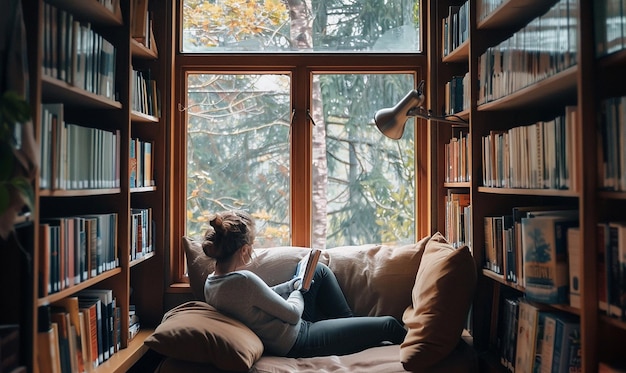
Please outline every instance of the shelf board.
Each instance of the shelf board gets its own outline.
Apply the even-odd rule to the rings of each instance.
[[[612,326],[619,328],[623,330],[626,330],[626,322],[616,318],[607,316],[608,315],[600,315],[600,317],[601,321]]]
[[[92,23],[109,26],[122,26],[123,22],[121,14],[117,14],[108,9],[98,1],[92,0],[83,0],[79,1],[71,0],[46,0],[51,4],[70,11],[75,15],[82,19],[85,19]]]
[[[145,339],[149,337],[153,333],[154,329],[148,329],[144,330],[141,330],[129,343],[127,347],[120,350],[114,354],[106,361],[97,368],[93,373],[117,373],[117,372],[121,373],[126,372],[149,350],[148,346],[143,343]]]
[[[156,191],[158,187],[154,186],[148,186],[146,187],[139,187],[131,188],[130,192],[133,193],[139,193]]]
[[[551,196],[562,197],[570,197],[575,198],[579,197],[579,193],[575,191],[570,190],[548,189],[535,189],[513,188],[506,188],[484,187],[478,187],[478,192],[493,194],[521,195]]]
[[[471,183],[469,182],[444,182],[444,188],[469,188],[471,187]]]
[[[626,200],[626,191],[599,191],[599,197],[603,199],[609,199]]]
[[[63,101],[65,105],[69,107],[74,106],[79,106],[83,108],[96,109],[121,109],[122,105],[119,101],[112,100],[100,95],[95,94],[71,85],[66,82],[57,79],[46,75],[42,75],[42,90],[43,102],[56,102]]]
[[[470,39],[466,40],[460,45],[452,51],[447,55],[442,57],[442,63],[457,63],[461,62],[468,63],[469,59],[469,40]]]
[[[143,44],[134,39],[131,39],[131,52],[132,56],[136,58],[147,59],[157,59],[158,57],[157,53],[153,51],[148,48]]]
[[[37,306],[41,306],[49,304],[72,295],[77,292],[99,283],[104,280],[114,276],[122,272],[120,267],[106,271],[95,277],[86,280],[78,284],[41,298],[37,299]]]
[[[66,190],[40,190],[39,195],[41,197],[66,197],[89,196],[108,195],[120,193],[120,188],[108,188],[106,189],[88,189]]]
[[[478,30],[486,29],[509,28],[517,28],[525,25],[528,21],[536,16],[538,11],[545,7],[546,2],[543,0],[509,0],[504,2],[490,14],[482,20],[478,22],[477,27]]]
[[[525,108],[532,106],[538,107],[545,106],[549,104],[554,105],[554,98],[557,97],[562,99],[575,98],[576,92],[577,76],[578,66],[573,66],[561,72],[537,82],[499,99],[479,105],[477,111],[490,111],[505,110]]]
[[[135,122],[152,123],[157,123],[159,122],[159,118],[154,116],[135,111],[133,110],[131,113],[131,120]]]
[[[503,285],[505,285],[511,288],[522,292],[525,291],[524,287],[515,283],[509,282],[505,280],[504,275],[501,275],[494,272],[488,269],[483,268],[482,271],[483,275]]]
[[[154,251],[146,254],[142,257],[138,259],[133,260],[130,262],[130,266],[132,267],[146,261],[155,256],[155,252]]]
[[[621,50],[602,57],[598,59],[598,66],[600,69],[611,68],[619,67],[619,68],[623,67],[626,63],[626,49]]]

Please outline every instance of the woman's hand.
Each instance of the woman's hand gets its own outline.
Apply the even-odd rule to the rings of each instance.
[[[282,297],[286,299],[293,291],[300,290],[302,282],[302,280],[299,276],[290,280],[272,287],[272,290]]]
[[[293,291],[297,290],[301,290],[302,284],[302,278],[298,277],[294,277],[290,282],[291,286]]]

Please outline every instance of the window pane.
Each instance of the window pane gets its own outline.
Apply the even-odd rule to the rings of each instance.
[[[419,37],[420,17],[420,0],[387,0],[383,2],[367,0],[309,0],[305,1],[281,0],[248,1],[243,0],[182,0],[182,52],[390,52],[417,52],[421,50]]]
[[[290,245],[289,209],[290,193],[290,147],[289,138],[291,107],[290,96],[290,79],[289,75],[273,74],[190,74],[187,81],[187,201],[186,234],[192,237],[203,234],[208,225],[207,218],[209,214],[227,209],[244,209],[255,217],[257,225],[257,244],[261,247]]]
[[[394,141],[381,134],[373,123],[373,116],[377,109],[393,106],[415,86],[413,74],[315,74],[313,84],[313,117],[316,124],[313,128],[314,137],[313,156],[313,245],[319,247],[331,247],[382,242],[399,244],[414,242],[415,218],[414,125],[408,122],[402,139]]]

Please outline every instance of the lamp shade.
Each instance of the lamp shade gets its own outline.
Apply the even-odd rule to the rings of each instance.
[[[381,109],[376,112],[374,118],[375,123],[379,130],[386,136],[392,139],[396,140],[402,137],[407,119],[413,116],[411,114],[411,110],[420,106],[424,100],[421,90],[411,90],[404,98],[393,107]]]

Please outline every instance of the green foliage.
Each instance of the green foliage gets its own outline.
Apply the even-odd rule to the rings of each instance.
[[[390,42],[398,42],[397,33],[414,32],[416,41],[419,28],[419,0],[391,0],[383,2],[376,0],[314,0],[310,2],[311,9],[300,9],[310,3],[287,2],[276,0],[250,1],[236,0],[223,0],[218,2],[199,0],[183,0],[183,51],[190,52],[206,50],[257,51],[294,51],[304,47],[307,51],[312,41],[313,51],[362,51],[387,50]],[[403,47],[412,49],[417,46],[406,43]],[[303,28],[307,28],[308,34],[304,35]],[[299,9],[289,9],[290,5]]]
[[[14,154],[16,143],[14,135],[17,126],[29,120],[30,120],[30,108],[27,102],[21,97],[13,91],[6,91],[0,98],[0,214],[4,213],[8,207],[10,202],[11,190],[17,191],[23,198],[28,207],[32,209],[32,203],[34,200],[34,193],[30,181],[25,177],[16,172],[17,161]]]

